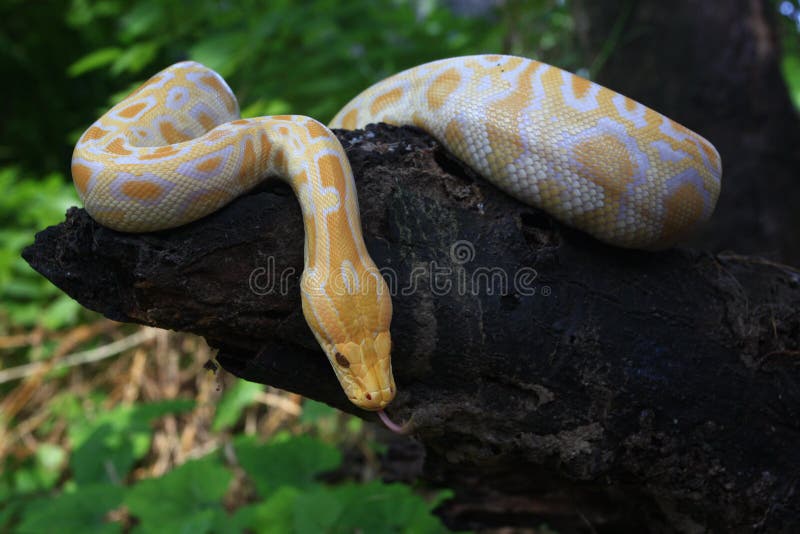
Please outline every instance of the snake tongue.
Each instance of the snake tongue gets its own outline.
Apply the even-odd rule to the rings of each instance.
[[[392,431],[398,434],[408,434],[410,431],[410,425],[408,422],[402,425],[402,426],[395,423],[391,420],[384,410],[378,410],[377,414],[386,427]]]

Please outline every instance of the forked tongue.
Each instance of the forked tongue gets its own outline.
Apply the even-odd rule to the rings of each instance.
[[[410,425],[407,423],[401,426],[392,421],[383,409],[376,412],[379,417],[386,427],[392,431],[399,434],[407,434],[410,429]]]

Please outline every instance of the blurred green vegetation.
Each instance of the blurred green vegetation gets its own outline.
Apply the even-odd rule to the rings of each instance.
[[[463,17],[436,0],[311,0],[299,1],[146,0],[6,0],[0,3],[0,76],[4,79],[0,139],[0,348],[4,368],[44,361],[67,350],[97,319],[26,266],[19,253],[38,230],[62,220],[66,207],[79,204],[68,174],[72,146],[82,131],[111,105],[151,75],[178,60],[195,59],[221,72],[238,95],[244,116],[298,112],[326,121],[351,97],[380,78],[431,59],[472,53],[501,52],[535,57],[573,71],[588,66],[577,56],[568,2],[556,0],[508,0],[494,8]],[[264,386],[235,381],[211,407],[195,377],[199,368],[188,356],[199,347],[193,343],[182,348],[174,370],[165,353],[150,358],[144,370],[137,370],[134,350],[118,357],[131,371],[106,362],[80,372],[32,375],[36,380],[0,382],[0,531],[122,532],[187,531],[194,532],[381,532],[386,531],[437,532],[445,529],[430,511],[449,493],[380,482],[373,474],[359,481],[341,475],[328,484],[317,475],[341,468],[342,448],[356,449],[366,456],[382,453],[361,421],[315,403],[305,403],[302,412],[260,434],[254,430],[276,410],[253,406]],[[205,422],[194,448],[205,449],[165,474],[152,478],[165,454],[153,452],[172,426],[188,424],[183,418]],[[786,17],[783,69],[796,103],[800,107],[800,55],[795,24]],[[130,395],[118,391],[147,373],[170,378]],[[99,346],[128,332],[100,329],[80,346]],[[187,377],[165,392],[179,370]]]
[[[33,234],[44,226],[62,221],[66,209],[79,203],[73,187],[65,181],[63,175],[54,171],[40,177],[32,177],[17,166],[0,168],[0,188],[4,193],[0,198],[0,300],[4,305],[0,310],[0,334],[7,333],[10,326],[30,327],[39,324],[49,329],[57,329],[74,324],[79,315],[79,305],[32,270],[20,255],[20,250],[31,242]]]
[[[126,484],[137,462],[142,461],[150,450],[152,438],[151,424],[160,417],[188,412],[196,407],[191,400],[170,400],[103,410],[101,397],[86,401],[67,391],[59,395],[53,417],[63,417],[68,424],[71,454],[60,445],[45,442],[24,462],[4,471],[0,483],[0,531],[37,534],[43,532],[124,532],[132,527],[135,532],[182,532],[203,533],[244,532],[264,533],[371,532],[444,532],[444,528],[430,511],[450,494],[445,491],[430,492],[426,499],[404,485],[379,482],[327,484],[319,480],[318,474],[339,469],[343,458],[338,448],[318,437],[279,432],[265,442],[253,436],[240,435],[229,442],[235,461],[230,461],[221,449],[186,462],[162,476]],[[317,414],[329,418],[334,410],[320,404],[314,408]],[[234,493],[246,503],[236,502],[236,510],[231,514],[228,505]],[[241,395],[235,387],[226,397]],[[6,468],[17,462],[7,458]],[[64,482],[65,473],[72,475]]]
[[[287,112],[308,114],[326,123],[341,106],[374,81],[414,65],[443,57],[491,51],[504,51],[541,57],[568,68],[576,66],[576,57],[568,43],[573,24],[565,3],[552,0],[511,0],[500,10],[491,10],[471,18],[457,16],[434,0],[352,0],[258,1],[180,0],[172,2],[157,0],[52,0],[32,3],[21,0],[6,0],[0,7],[5,30],[0,35],[0,74],[14,82],[5,86],[6,119],[0,141],[0,166],[12,161],[33,172],[66,171],[72,145],[82,131],[110,105],[148,77],[176,61],[194,59],[218,71],[234,89],[246,115]]]
[[[781,61],[781,70],[791,99],[796,109],[800,111],[800,0],[791,1],[785,0],[773,0],[773,4],[781,15],[780,28],[782,56]]]
[[[235,91],[245,116],[286,113],[307,114],[327,122],[346,101],[378,79],[429,60],[472,53],[501,52],[533,56],[573,69],[579,67],[571,42],[572,22],[566,2],[554,0],[509,0],[500,6],[462,17],[437,0],[308,0],[304,1],[138,0],[6,0],[0,3],[0,76],[4,79],[0,139],[0,350],[4,369],[23,370],[24,380],[0,377],[0,531],[167,532],[439,532],[445,529],[431,511],[449,492],[384,483],[375,477],[382,452],[370,426],[321,404],[305,401],[300,412],[289,394],[266,393],[263,386],[225,378],[226,388],[212,394],[202,376],[203,345],[173,337],[178,348],[151,341],[102,362],[52,371],[47,362],[64,363],[64,355],[128,338],[132,328],[110,325],[82,308],[29,268],[19,254],[38,230],[62,220],[66,209],[79,203],[68,176],[73,143],[98,116],[151,75],[177,61],[193,58],[220,72]],[[361,476],[343,464],[343,449],[364,459]],[[265,407],[264,395],[280,396],[275,406]],[[188,449],[201,451],[175,459],[173,451]]]

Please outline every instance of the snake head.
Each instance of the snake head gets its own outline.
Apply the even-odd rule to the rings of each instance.
[[[391,341],[389,331],[379,333],[371,338],[364,338],[359,342],[349,341],[334,345],[328,356],[338,380],[351,402],[365,410],[372,411],[382,410],[393,400],[396,390],[391,367]]]
[[[338,276],[338,272],[321,283],[313,274],[306,270],[301,281],[301,290],[305,318],[320,345],[326,354],[345,393],[351,402],[364,410],[373,411],[382,410],[393,400],[396,390],[391,363],[391,337],[389,331],[392,312],[391,298],[388,288],[379,273],[375,276],[368,274],[359,277],[361,283],[337,284],[332,276]]]

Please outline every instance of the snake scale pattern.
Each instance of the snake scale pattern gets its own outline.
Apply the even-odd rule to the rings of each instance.
[[[179,226],[210,214],[272,175],[289,182],[300,203],[305,229],[305,267],[301,281],[303,313],[350,400],[363,409],[382,411],[397,393],[390,362],[392,305],[389,292],[365,246],[361,231],[356,189],[345,151],[329,129],[310,117],[291,115],[240,119],[237,100],[226,83],[217,73],[195,62],[182,62],[163,70],[97,120],[79,139],[72,160],[73,180],[88,213],[102,225],[124,232],[147,232]],[[649,249],[665,248],[682,239],[711,216],[720,190],[721,160],[713,145],[697,134],[637,102],[556,67],[525,58],[496,54],[443,59],[407,70],[371,86],[345,106],[328,126],[352,129],[376,122],[418,126],[433,135],[453,154],[504,191],[605,242],[622,247]]]

